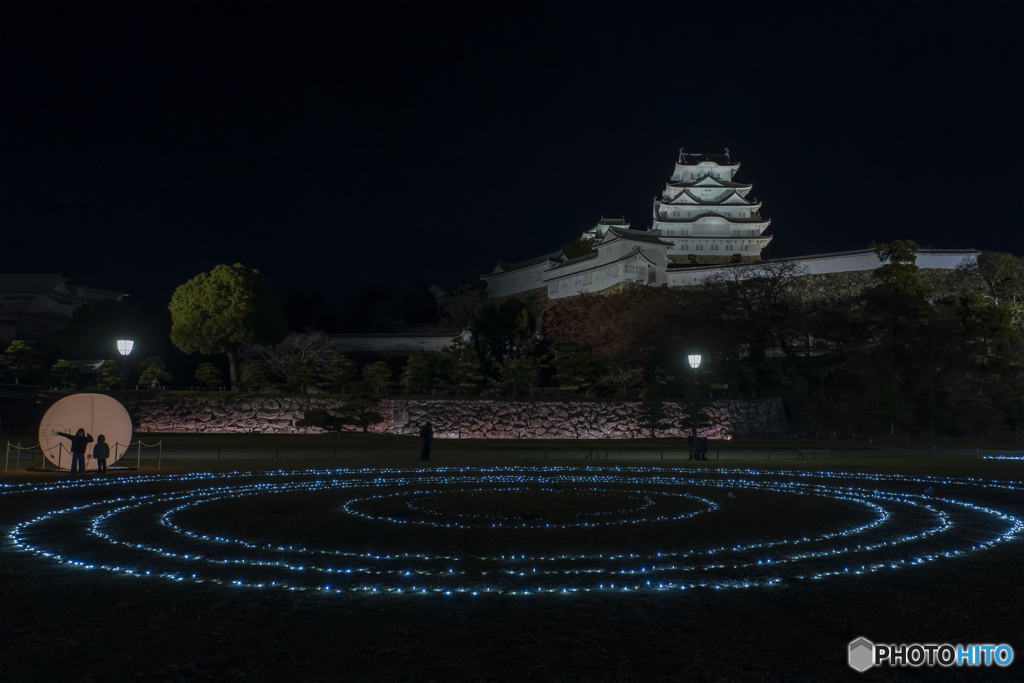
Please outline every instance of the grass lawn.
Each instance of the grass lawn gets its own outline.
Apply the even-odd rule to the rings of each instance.
[[[763,462],[660,463],[623,479],[623,467],[645,467],[644,462],[498,461],[469,451],[516,445],[458,440],[444,446],[466,451],[458,466],[529,468],[543,482],[485,481],[478,469],[452,481],[445,462],[381,461],[391,442],[414,451],[418,440],[370,435],[341,435],[346,448],[367,453],[340,463],[348,468],[383,467],[397,471],[377,486],[370,477],[322,472],[339,464],[318,459],[269,462],[261,459],[165,461],[160,478],[145,460],[142,472],[109,474],[108,485],[85,485],[0,496],[0,522],[6,529],[54,509],[131,496],[207,494],[217,486],[273,485],[298,487],[221,497],[174,512],[173,523],[196,534],[247,541],[248,547],[186,538],[158,521],[170,504],[137,507],[104,523],[112,537],[167,550],[243,558],[248,566],[197,565],[208,579],[201,583],[69,567],[42,555],[14,551],[8,539],[0,557],[0,676],[5,681],[523,681],[756,681],[1020,679],[1022,661],[1007,669],[881,668],[859,675],[846,665],[846,643],[861,635],[877,642],[1008,643],[1024,654],[1023,544],[1018,536],[983,551],[902,569],[808,579],[806,574],[840,566],[833,558],[801,559],[782,569],[759,567],[755,559],[792,551],[748,549],[722,559],[680,559],[698,570],[664,570],[662,578],[722,585],[749,580],[750,588],[691,587],[685,590],[581,590],[640,567],[630,558],[768,543],[783,538],[817,537],[873,522],[871,507],[840,497],[773,491],[777,483],[792,482],[920,494],[928,477],[1024,480],[1022,463],[965,458]],[[93,508],[42,523],[30,540],[69,557],[176,573],[185,561],[107,542],[84,532]],[[949,507],[955,526],[941,534],[873,552],[883,562],[972,544],[995,528],[989,518]],[[295,448],[323,449],[337,437],[163,435],[166,448]],[[919,506],[891,503],[893,515],[876,528],[811,547],[841,547],[921,533],[935,516]],[[973,501],[1024,518],[1024,499],[1019,491],[935,483],[936,495]],[[394,565],[357,559],[360,553],[411,554],[412,579],[385,573]],[[73,480],[65,473],[5,476],[0,483],[50,485]],[[181,482],[163,474],[257,472],[252,476]],[[541,558],[553,578],[529,576],[532,564],[500,557],[508,553]],[[312,551],[355,553],[356,560],[265,549],[286,546]],[[246,582],[277,580],[300,590],[232,586],[235,576]],[[367,569],[362,576],[316,574],[326,565]],[[523,589],[547,582],[580,591],[522,594]],[[493,592],[445,594],[434,589],[460,585],[485,586]],[[817,476],[821,471],[901,478],[848,480]],[[333,476],[353,488],[308,487]],[[551,450],[578,451],[580,442],[546,443]],[[716,483],[744,476],[734,486],[696,485],[705,478]],[[710,511],[702,500],[670,495],[684,490],[719,507]],[[413,583],[431,592],[386,592]],[[309,591],[329,580],[341,592]],[[606,476],[599,484],[573,483],[573,479]],[[299,472],[292,476],[259,473],[282,468]],[[662,515],[684,519],[651,521],[652,510]],[[621,578],[632,587],[646,574]],[[338,507],[355,496],[350,515]],[[302,571],[274,565],[303,562]],[[355,588],[380,585],[377,595]],[[744,474],[753,465],[766,474]]]

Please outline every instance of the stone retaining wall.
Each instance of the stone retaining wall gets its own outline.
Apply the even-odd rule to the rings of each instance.
[[[384,399],[379,411],[386,420],[367,429],[375,433],[416,434],[423,423],[431,421],[438,437],[469,438],[636,438],[650,435],[637,426],[638,403],[527,401],[503,401],[483,399],[448,399],[426,400]],[[293,425],[308,410],[319,408],[332,412],[344,403],[343,399],[309,396],[269,397],[253,395],[215,397],[201,396],[162,395],[127,401],[136,432],[187,433],[321,433],[320,428],[300,428]],[[711,417],[712,425],[699,430],[700,435],[718,439],[731,434],[764,434],[785,432],[788,424],[781,399],[767,399],[753,402],[717,401],[703,409]],[[667,423],[679,424],[690,411],[689,405],[666,402]],[[658,432],[658,436],[686,436],[688,431],[673,428]]]
[[[871,276],[872,271],[850,271],[842,272],[801,275],[797,279],[799,293],[804,299],[824,296],[839,298],[850,298],[858,296],[877,284]],[[951,270],[929,269],[921,269],[919,273],[922,279],[933,288],[931,299],[937,299],[955,294],[960,288],[957,272]]]

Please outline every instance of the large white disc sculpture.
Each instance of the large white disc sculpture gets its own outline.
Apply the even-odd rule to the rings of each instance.
[[[127,410],[114,398],[101,394],[75,394],[62,399],[49,408],[41,423],[39,431],[39,442],[46,458],[63,469],[71,469],[70,441],[66,438],[58,436],[58,432],[75,434],[80,428],[93,437],[93,442],[88,444],[86,455],[86,470],[94,470],[98,467],[91,454],[98,436],[103,435],[111,451],[107,462],[108,466],[114,464],[125,452],[132,436],[132,422]]]

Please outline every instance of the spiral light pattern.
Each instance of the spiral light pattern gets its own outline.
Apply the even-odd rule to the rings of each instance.
[[[7,549],[33,553],[69,569],[109,572],[122,577],[269,590],[418,595],[521,595],[749,588],[817,580],[851,580],[858,575],[906,569],[980,552],[1022,534],[1024,522],[984,499],[1004,500],[1021,492],[1022,482],[830,472],[677,469],[649,467],[591,468],[510,466],[419,470],[355,469],[123,477],[118,479],[3,486],[0,496],[36,496],[46,502],[79,497],[91,502],[58,506],[9,528]],[[322,530],[317,536],[274,529],[258,520],[233,531],[232,508],[269,511],[280,501],[318,501],[318,511],[308,519]],[[723,526],[715,517],[731,512],[741,522]]]

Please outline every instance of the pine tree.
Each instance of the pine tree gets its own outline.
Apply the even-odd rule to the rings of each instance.
[[[275,379],[272,367],[266,360],[258,359],[247,364],[242,371],[241,380],[241,385],[244,389],[259,391],[264,389],[274,383]]]
[[[149,357],[141,363],[143,371],[139,379],[139,384],[147,387],[151,385],[155,382],[158,387],[162,388],[163,383],[173,381],[173,377],[169,371],[166,370],[162,357]]]
[[[195,373],[194,377],[199,383],[208,387],[212,387],[220,384],[221,380],[221,372],[213,363],[207,362],[199,365]]]
[[[575,342],[569,342],[559,346],[556,350],[552,363],[556,368],[555,377],[559,384],[559,388],[575,391],[590,384],[597,369],[592,361],[590,349]]]
[[[380,401],[373,388],[363,382],[354,384],[351,396],[337,412],[336,416],[340,424],[354,426],[360,428],[366,433],[368,425],[384,422],[384,418],[377,410],[380,405]]]
[[[289,362],[288,366],[290,383],[299,386],[301,394],[308,392],[308,387],[315,384],[317,379],[315,360],[312,356],[294,356]]]
[[[379,361],[365,366],[362,373],[366,386],[373,394],[382,393],[386,395],[388,386],[393,386],[394,384],[392,371],[386,361]]]
[[[69,388],[74,389],[78,387],[80,382],[80,372],[77,366],[67,361],[59,361],[50,369],[50,376],[49,380],[51,385],[59,387],[63,389]]]
[[[878,417],[889,423],[891,436],[894,436],[894,421],[898,420],[902,417],[906,410],[906,404],[902,395],[897,387],[891,384],[883,387],[877,396],[874,408],[872,412]]]
[[[438,373],[438,380],[441,384],[455,389],[458,396],[463,389],[471,389],[477,386],[484,378],[481,372],[481,364],[476,350],[461,338],[457,337],[447,346],[439,352]]]
[[[419,350],[411,354],[401,374],[400,384],[405,387],[407,394],[428,393],[433,386],[436,373],[436,360],[434,355],[427,351]]]
[[[346,424],[342,419],[322,409],[315,409],[305,412],[303,418],[295,422],[295,426],[300,427],[317,427],[328,432],[338,432],[340,437],[340,433]]]
[[[650,430],[650,437],[655,439],[655,431],[669,429],[672,425],[664,421],[666,415],[661,393],[661,388],[659,382],[653,382],[644,389],[642,401],[638,409],[639,417],[638,426],[646,430]]]
[[[511,388],[514,396],[521,387],[527,387],[532,397],[543,376],[543,369],[549,367],[538,358],[531,356],[520,358],[506,357],[500,368],[501,385],[506,388]]]
[[[102,390],[111,390],[119,386],[121,382],[121,374],[119,364],[114,360],[107,360],[100,368],[98,378],[98,387]]]
[[[21,340],[13,340],[2,357],[2,364],[8,374],[13,375],[16,384],[20,384],[22,380],[29,380],[35,376],[39,367],[39,353],[28,343]]]
[[[353,381],[357,375],[357,370],[358,364],[352,359],[344,355],[340,355],[331,362],[329,367],[328,374],[333,386],[340,387],[343,395],[347,385]]]

